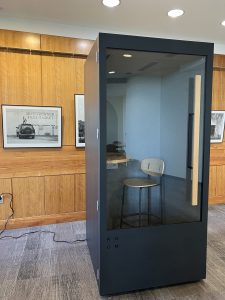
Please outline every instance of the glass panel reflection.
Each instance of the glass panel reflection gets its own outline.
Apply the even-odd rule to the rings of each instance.
[[[116,49],[107,49],[106,57],[107,71],[107,144],[106,148],[107,156],[106,168],[107,178],[107,229],[129,228],[187,222],[200,221],[202,178],[202,164],[204,84],[205,61],[203,57],[188,55],[180,55],[168,53],[155,53],[135,51],[129,51],[130,57],[123,57],[125,51]],[[193,150],[197,149],[193,144],[194,136],[199,145],[199,158],[197,162],[198,174],[198,183],[197,187],[198,198],[197,205],[193,205],[193,181],[192,183],[194,161]],[[200,132],[196,136],[196,116],[195,101],[199,101],[200,111]],[[199,100],[195,99],[196,75],[200,75],[201,80]]]

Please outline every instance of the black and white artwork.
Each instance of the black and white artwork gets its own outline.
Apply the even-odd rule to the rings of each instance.
[[[76,134],[76,147],[85,147],[85,120],[84,101],[84,95],[82,94],[76,94],[75,97],[75,108],[76,122],[75,126]]]
[[[28,106],[6,105],[2,105],[3,131],[3,144],[4,148],[40,148],[62,147],[62,140],[61,117],[62,119],[61,107]]]
[[[223,141],[224,129],[225,115],[225,111],[212,111],[211,114],[211,138],[210,136],[211,143],[222,143]]]

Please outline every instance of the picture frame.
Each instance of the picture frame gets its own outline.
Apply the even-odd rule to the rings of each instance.
[[[223,142],[224,132],[225,114],[225,111],[211,111],[211,127],[210,142],[213,143],[221,143]]]
[[[62,107],[54,106],[37,106],[15,105],[8,105],[4,104],[1,106],[2,110],[2,120],[3,142],[3,148],[62,148]]]
[[[74,95],[75,107],[75,138],[76,136],[75,146],[79,148],[84,147],[85,147],[85,119],[84,100],[84,94],[76,94]]]

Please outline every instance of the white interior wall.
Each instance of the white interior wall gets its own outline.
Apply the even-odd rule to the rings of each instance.
[[[115,96],[113,97],[108,97],[107,100],[108,101],[107,106],[107,144],[111,144],[115,141],[120,141],[123,145],[124,141],[123,118],[123,111],[124,97],[119,96]]]
[[[204,76],[203,65],[195,65],[190,68],[181,70],[180,71],[162,78],[156,77],[134,77],[128,80],[127,84],[108,84],[108,97],[109,103],[107,111],[108,115],[107,126],[107,143],[111,143],[115,140],[118,140],[125,144],[126,153],[129,158],[141,160],[147,157],[161,157],[165,162],[165,173],[169,175],[184,178],[186,177],[186,169],[187,147],[188,102],[190,90],[189,78],[194,78],[195,73],[202,75],[202,82],[204,82]],[[200,153],[202,153],[203,117],[204,108],[202,106],[201,115],[201,130],[200,134],[201,138],[200,149]],[[199,178],[201,181],[202,161],[202,155],[200,161],[200,173]],[[203,83],[202,85],[202,97],[204,97]]]
[[[129,158],[141,160],[148,157],[160,157],[160,108],[161,86],[161,78],[157,77],[135,77],[128,80],[127,85],[126,104],[125,135],[126,153]]]
[[[188,102],[190,90],[190,86],[189,79],[194,77],[196,74],[202,75],[202,89],[201,93],[202,97],[202,102],[203,104],[204,90],[204,73],[203,64],[186,70],[182,70],[166,77],[162,81],[161,113],[160,134],[161,132],[160,139],[161,156],[165,163],[165,174],[183,178],[186,178],[187,141],[188,119]],[[201,182],[202,166],[203,126],[204,109],[202,105],[201,110],[200,153],[201,154],[199,170],[199,178]]]
[[[126,84],[124,83],[120,83],[114,84],[112,83],[107,85],[107,102],[108,100],[107,109],[107,144],[111,144],[115,141],[119,141],[124,144],[124,100],[126,96]]]
[[[107,89],[107,99],[108,103],[107,108],[107,144],[111,143],[115,140],[121,141],[125,146],[126,153],[129,158],[134,159],[141,160],[147,157],[160,157],[160,108],[161,86],[161,78],[155,77],[134,77],[128,80],[127,84],[108,84]]]

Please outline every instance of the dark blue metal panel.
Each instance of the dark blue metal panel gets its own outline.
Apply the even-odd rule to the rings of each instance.
[[[86,184],[87,220],[86,224],[87,242],[96,276],[99,268],[100,258],[100,252],[99,215],[97,209],[97,202],[99,198],[99,141],[97,138],[97,128],[99,128],[99,72],[98,70],[99,66],[96,60],[96,53],[98,50],[98,41],[96,41],[89,55],[85,64],[85,121],[86,163]]]

